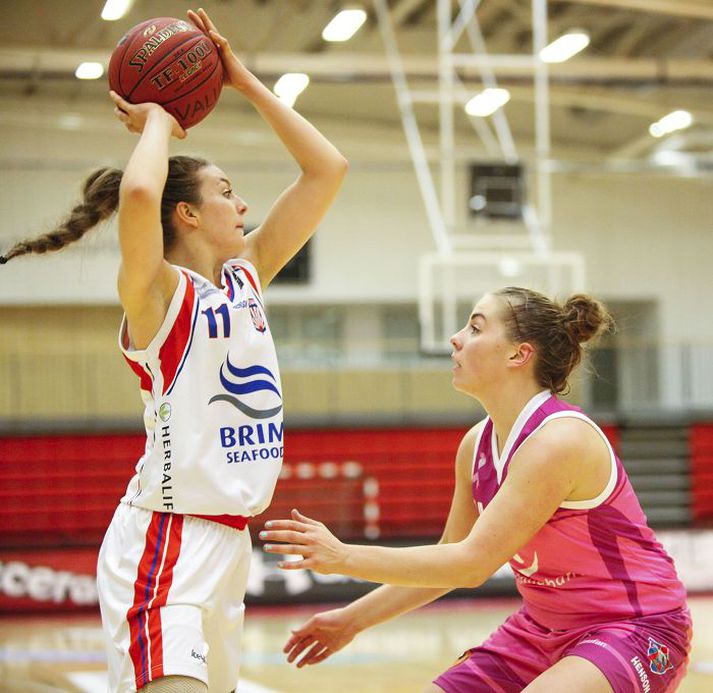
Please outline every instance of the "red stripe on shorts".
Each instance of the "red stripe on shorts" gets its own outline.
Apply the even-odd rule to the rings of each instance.
[[[164,676],[161,614],[160,609],[166,605],[169,591],[172,584],[174,569],[180,553],[182,537],[183,515],[171,514],[165,549],[163,564],[156,577],[156,588],[154,597],[149,605],[148,616],[148,632],[151,669],[151,679]]]
[[[163,676],[163,655],[160,607],[164,606],[172,583],[174,568],[180,552],[182,534],[183,516],[167,513],[153,512],[146,533],[145,547],[137,568],[137,577],[134,584],[134,601],[127,613],[130,635],[129,653],[134,669],[136,688],[140,688],[152,680]]]

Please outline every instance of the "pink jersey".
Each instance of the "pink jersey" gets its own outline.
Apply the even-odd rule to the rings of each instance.
[[[509,463],[521,444],[541,427],[554,418],[571,417],[582,419],[597,430],[606,442],[611,458],[610,482],[598,497],[587,501],[563,502],[544,527],[509,561],[527,612],[539,623],[551,629],[563,629],[645,616],[670,611],[685,605],[685,589],[677,576],[672,559],[666,553],[650,528],[623,467],[601,430],[577,408],[564,402],[545,391],[535,396],[520,413],[499,456],[492,420],[487,419],[476,442],[473,477],[473,497],[481,513],[506,479]]]

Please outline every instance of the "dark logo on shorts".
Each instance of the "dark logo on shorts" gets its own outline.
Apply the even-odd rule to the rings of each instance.
[[[658,675],[662,675],[674,667],[670,660],[670,654],[669,647],[663,643],[659,643],[649,636],[649,645],[647,653],[650,669],[654,673]]]
[[[191,649],[191,657],[196,659],[200,661],[204,664],[206,664],[206,657],[205,655],[198,652],[197,653],[195,649]]]

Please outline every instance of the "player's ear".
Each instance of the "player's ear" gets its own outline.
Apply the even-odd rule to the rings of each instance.
[[[182,224],[194,228],[198,227],[198,217],[193,207],[189,204],[185,202],[178,202],[175,208],[175,213],[177,220]]]
[[[535,351],[533,346],[527,342],[517,344],[513,344],[508,363],[509,366],[518,367],[524,366],[534,358]]]

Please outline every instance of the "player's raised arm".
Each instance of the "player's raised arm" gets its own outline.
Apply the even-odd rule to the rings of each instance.
[[[197,14],[189,10],[189,19],[208,33],[217,46],[223,62],[226,85],[234,88],[250,101],[261,116],[271,127],[300,167],[301,172],[296,181],[280,195],[259,227],[247,237],[243,256],[254,264],[259,272],[261,282],[264,288],[310,237],[334,200],[347,170],[347,161],[333,145],[311,124],[294,110],[283,103],[242,64],[233,51],[227,39],[221,35],[205,12],[200,9]]]
[[[109,92],[115,104],[115,113],[129,131],[140,133],[140,138],[132,153],[123,175],[120,187],[118,220],[121,261],[118,278],[119,297],[127,316],[130,333],[136,347],[146,346],[156,333],[163,320],[178,279],[176,272],[165,259],[164,236],[161,217],[162,199],[168,174],[169,142],[171,136],[185,138],[185,133],[176,120],[159,105],[151,103],[132,105],[114,92]]]

